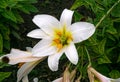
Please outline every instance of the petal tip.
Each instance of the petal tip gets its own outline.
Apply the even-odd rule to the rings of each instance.
[[[64,9],[61,15],[60,20],[61,24],[63,25],[67,24],[65,25],[69,26],[71,25],[72,18],[74,11],[68,10],[69,9]]]
[[[77,65],[78,61],[78,60],[71,62],[75,65]]]
[[[57,71],[58,69],[58,65],[54,66],[56,65],[52,65],[48,63],[48,65],[51,71]]]
[[[30,37],[31,36],[29,32],[27,35],[27,37]]]
[[[58,69],[59,68],[55,69],[52,68],[51,70],[53,71],[57,71]]]
[[[35,19],[36,21],[36,17],[37,18],[41,15],[35,15],[32,20],[34,22]]]
[[[75,12],[66,8],[62,11],[74,13],[72,12]]]
[[[28,33],[27,36],[28,37],[32,37],[33,34],[32,31]]]
[[[48,60],[48,65],[51,71],[57,71],[58,69],[58,62],[53,62],[53,59],[52,61],[49,55]]]
[[[5,56],[1,58],[1,61],[5,63],[9,63],[10,59],[6,56]]]

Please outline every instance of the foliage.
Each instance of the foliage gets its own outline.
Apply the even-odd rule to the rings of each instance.
[[[10,48],[10,34],[12,34],[12,35],[20,40],[21,40],[21,38],[17,32],[19,29],[18,23],[19,24],[24,23],[24,19],[22,18],[21,13],[30,14],[30,12],[36,12],[38,11],[36,7],[31,4],[38,2],[35,0],[1,0],[0,3],[0,19],[3,19],[1,20],[0,21],[0,53],[2,53],[3,49],[4,48],[9,50]]]
[[[18,35],[19,27],[18,25],[25,22],[24,21],[24,20],[21,15],[22,13],[26,14],[30,14],[32,12],[38,12],[37,8],[33,5],[31,5],[37,2],[37,0],[1,0],[0,3],[0,20],[1,18],[0,23],[0,55],[4,53],[5,53],[6,50],[10,50],[10,36],[11,34],[18,39],[21,40],[21,38],[19,34]],[[9,72],[0,72],[0,82],[5,78],[8,78],[6,77],[10,76],[11,73]],[[3,66],[7,66],[4,64],[0,64],[0,68],[5,67]]]
[[[11,72],[0,72],[0,82],[3,82],[1,81],[8,77],[10,76]]]
[[[87,21],[93,23],[95,26],[96,24],[96,31],[94,35],[87,40],[81,43],[76,44],[77,49],[79,54],[79,62],[77,65],[77,74],[76,78],[80,77],[81,82],[88,82],[87,70],[88,63],[89,64],[91,64],[96,70],[105,75],[112,78],[119,78],[120,76],[120,50],[119,52],[120,46],[120,10],[119,12],[120,6],[120,0],[75,0],[71,8],[71,10],[74,10],[74,21]],[[30,14],[30,12],[37,12],[37,9],[32,5],[30,4],[35,3],[36,3],[36,0],[1,0],[0,5],[0,18],[4,20],[0,20],[0,54],[2,53],[3,49],[3,48],[8,49],[10,49],[10,39],[9,35],[12,34],[20,40],[21,39],[19,35],[16,31],[20,30],[19,29],[18,24],[20,24],[24,22],[24,21],[20,14],[22,12],[28,14]],[[36,77],[43,77],[39,79],[42,79],[43,81],[46,80],[46,77],[52,79],[52,80],[56,78],[54,77],[59,77],[57,76],[61,74],[50,72],[48,71],[50,71],[46,65],[42,66],[43,64],[41,66],[37,67],[37,70],[33,70],[30,76],[33,78],[37,73],[39,75]],[[60,64],[61,69],[59,68],[60,69],[59,72],[62,72],[64,67],[68,64],[66,57],[62,56]],[[47,6],[47,4],[50,4],[50,0],[45,0],[45,3],[41,3],[45,6]],[[1,68],[7,65],[4,64],[0,64],[0,68]],[[73,70],[75,66],[71,65],[70,69]],[[55,1],[59,2],[61,1],[57,0]],[[11,74],[9,73],[6,74],[9,75]],[[112,5],[117,4],[114,6]],[[36,71],[40,70],[39,71],[39,72]],[[7,75],[6,77],[4,78],[8,77]],[[0,77],[1,79],[1,74]]]
[[[90,55],[90,61],[89,62],[87,57],[80,58],[82,59],[79,61],[83,61],[82,63],[83,66],[89,63],[84,62],[87,61],[90,63],[92,62],[92,66],[93,66],[103,74],[112,78],[116,78],[120,77],[120,68],[119,70],[120,62],[120,51],[119,53],[120,45],[119,39],[120,40],[120,20],[120,11],[119,13],[120,5],[120,0],[100,0],[76,0],[72,6],[71,9],[76,11],[74,15],[75,21],[87,21],[93,23],[95,26],[96,24],[96,31],[94,35],[86,41],[83,42],[81,46],[79,46],[78,50],[80,54],[79,56],[82,57],[81,55],[86,55],[85,53],[86,51],[81,52],[81,49],[84,49],[85,46],[89,54],[87,55]],[[82,70],[78,70],[81,72],[82,72]],[[82,79],[84,79],[84,74],[83,77]]]

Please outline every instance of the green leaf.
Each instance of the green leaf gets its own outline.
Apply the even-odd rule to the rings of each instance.
[[[115,41],[116,39],[113,35],[109,34],[108,33],[107,37],[112,40]]]
[[[111,15],[115,17],[120,17],[120,3],[112,10]]]
[[[7,2],[4,0],[0,0],[0,8],[4,8],[4,10],[7,6]]]
[[[110,54],[113,50],[114,49],[116,48],[114,47],[110,48],[109,47],[106,51],[106,54]]]
[[[72,6],[71,8],[72,10],[76,9],[81,6],[83,5],[83,1],[81,0],[76,0]]]
[[[98,44],[97,48],[98,47],[99,52],[101,55],[104,54],[105,50],[106,39],[104,39]]]
[[[8,0],[7,3],[10,8],[11,8],[17,5],[18,2],[14,0]]]
[[[10,24],[15,30],[19,30],[19,28],[16,23],[11,22]]]
[[[99,65],[96,67],[101,74],[106,75],[110,72],[110,71],[109,67],[105,64],[103,65]]]
[[[116,17],[118,18],[115,18],[111,21],[116,22],[120,22],[120,17]]]
[[[98,44],[97,41],[95,34],[93,36],[88,39],[88,41],[91,43],[89,44],[96,45]]]
[[[18,9],[23,12],[27,14],[30,14],[30,11],[25,8],[24,9],[24,5],[23,7],[19,7]]]
[[[1,29],[0,27],[1,34],[3,38],[3,39],[8,40],[10,40],[9,36],[10,32],[9,28],[5,26],[2,24],[0,24]]]
[[[117,60],[117,64],[118,63],[120,62],[120,53],[119,56]]]
[[[74,13],[74,18],[76,22],[81,20],[81,19],[83,16],[76,11]]]
[[[17,23],[17,20],[13,12],[11,11],[5,10],[2,14],[5,18],[9,19],[16,23]]]
[[[4,63],[0,61],[0,68],[3,68],[5,66],[11,66],[8,64]]]
[[[109,25],[109,29],[108,27],[106,31],[107,32],[111,34],[117,34],[117,31],[114,27],[110,26]]]
[[[116,78],[120,78],[120,72],[117,70],[112,70],[109,74],[111,78],[118,79]]]
[[[112,19],[108,18],[107,18],[101,23],[101,27],[104,27],[102,28],[103,30],[102,34],[105,34],[106,32],[112,34],[112,35],[117,33],[117,31],[114,26]]]
[[[10,50],[10,41],[8,40],[4,40],[3,47],[9,50]]]
[[[15,36],[13,37],[15,37],[20,40],[22,40],[22,39],[18,33],[15,31],[13,29],[11,33]]]
[[[97,11],[98,10],[98,6],[96,5],[95,0],[85,0],[86,3],[92,7],[87,6],[89,7],[87,8],[91,8],[93,11]]]
[[[115,0],[102,0],[103,6],[106,8],[110,6],[111,6],[111,4],[115,3]]]
[[[2,52],[3,48],[3,39],[1,33],[0,35],[0,54]]]
[[[30,12],[38,12],[38,9],[32,5],[28,4],[24,5],[21,6],[23,7],[19,7],[20,10],[27,14],[30,14]]]
[[[11,75],[11,72],[0,72],[0,82],[4,81],[3,80]]]
[[[24,20],[21,16],[17,11],[14,11],[15,14],[14,14],[17,19],[15,19],[19,22],[17,23],[24,23]]]
[[[107,56],[105,55],[102,56],[102,57],[98,59],[98,64],[111,63],[111,62]]]
[[[24,5],[24,8],[29,11],[32,12],[38,12],[38,9],[32,5]]]

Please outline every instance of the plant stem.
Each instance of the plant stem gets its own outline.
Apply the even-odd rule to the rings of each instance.
[[[85,48],[88,58],[89,64],[88,66],[91,66],[91,59],[88,51],[86,47]]]
[[[104,19],[108,16],[113,9],[120,1],[120,0],[118,0],[107,12],[104,16],[103,14],[103,16],[100,20],[96,25],[96,28],[101,24]]]

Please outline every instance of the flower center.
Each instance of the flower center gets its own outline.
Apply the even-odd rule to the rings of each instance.
[[[54,36],[55,34],[53,41],[53,46],[54,44],[57,48],[59,52],[64,46],[69,45],[69,44],[72,40],[72,33],[66,29],[65,25],[62,29],[55,29],[54,33],[55,32]]]

